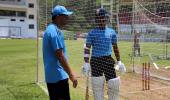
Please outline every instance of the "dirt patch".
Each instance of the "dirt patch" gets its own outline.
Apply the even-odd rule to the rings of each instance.
[[[150,90],[143,91],[142,88],[142,78],[141,74],[133,73],[126,73],[126,75],[125,75],[120,79],[122,80],[121,85],[120,93],[121,99],[119,100],[170,100],[170,82],[168,81],[162,80],[155,77],[151,77],[150,84]]]
[[[121,77],[120,94],[120,100],[170,100],[170,81],[168,81],[155,77],[150,77],[150,90],[143,91],[142,88],[142,77],[141,73],[138,73],[128,72],[123,74],[119,73],[117,74]],[[85,95],[86,83],[86,79],[85,77],[81,77],[80,79],[79,77],[79,85],[82,91],[83,92],[79,92],[83,95]],[[169,74],[169,71],[161,71],[161,70],[156,72],[156,70],[152,69],[151,68],[152,74],[154,71],[154,74],[162,75],[164,77],[163,75],[165,75],[165,76]],[[90,100],[93,100],[93,94],[91,88],[91,82],[90,80],[89,85],[90,89],[89,87]],[[107,91],[106,84],[105,87],[105,100],[108,100]],[[138,72],[142,72],[139,68],[138,71]],[[168,75],[167,78],[169,77]]]

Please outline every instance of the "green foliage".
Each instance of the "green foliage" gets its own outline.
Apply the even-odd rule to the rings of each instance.
[[[39,13],[40,14],[39,16],[40,30],[44,30],[46,25],[45,21],[46,19],[46,11],[47,9],[47,14],[48,20],[47,24],[51,22],[51,12],[53,7],[52,8],[52,4],[53,6],[57,5],[62,5],[69,9],[70,10],[72,10],[74,12],[70,19],[71,22],[65,27],[65,29],[73,31],[80,31],[80,30],[84,32],[86,31],[86,32],[93,27],[94,22],[94,18],[92,17],[94,17],[93,13],[94,15],[94,10],[97,4],[96,5],[96,1],[92,0],[75,0],[77,1],[67,0],[47,0],[47,6],[46,4],[46,0],[43,0],[39,2],[39,8],[40,6]],[[53,3],[51,2],[53,1]]]

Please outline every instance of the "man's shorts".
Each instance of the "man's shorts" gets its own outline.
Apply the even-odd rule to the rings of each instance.
[[[116,78],[116,74],[115,69],[114,67],[115,63],[114,59],[110,56],[104,56],[100,57],[91,57],[90,63],[91,67],[91,73],[92,77],[96,77],[103,76],[103,73],[106,79],[106,81],[107,81],[111,79]]]
[[[138,44],[134,44],[134,50],[136,50],[140,49],[140,45]]]
[[[62,80],[56,83],[47,83],[47,86],[49,94],[50,100],[70,100],[69,86],[68,79],[64,79],[66,80]]]

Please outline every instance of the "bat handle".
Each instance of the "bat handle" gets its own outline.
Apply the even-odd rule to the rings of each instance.
[[[89,71],[87,75],[87,79],[86,82],[87,80],[86,85],[86,91],[85,100],[89,100]]]

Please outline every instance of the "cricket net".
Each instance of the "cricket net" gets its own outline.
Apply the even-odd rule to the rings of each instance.
[[[127,73],[121,73],[117,70],[116,72],[118,76],[121,76],[120,95],[120,100],[150,100],[151,98],[157,100],[167,100],[170,98],[169,94],[170,82],[169,76],[170,68],[169,70],[170,62],[170,1],[166,0],[161,0],[157,1],[153,0],[42,0],[39,3],[39,27],[38,50],[38,56],[37,79],[38,83],[45,87],[44,68],[42,54],[42,43],[43,33],[48,24],[51,22],[51,14],[52,8],[58,5],[62,5],[74,12],[70,17],[69,22],[62,30],[63,31],[70,65],[78,77],[79,84],[77,89],[73,89],[70,81],[71,92],[71,96],[73,100],[84,100],[86,95],[87,83],[89,88],[89,93],[90,97],[89,100],[93,100],[93,93],[91,83],[91,74],[89,77],[89,81],[87,82],[87,78],[81,74],[81,67],[84,63],[83,58],[84,53],[83,46],[89,33],[91,29],[95,28],[96,25],[95,20],[95,13],[96,9],[102,7],[106,9],[109,14],[106,22],[108,27],[114,28],[117,35],[117,41],[120,52],[121,60],[125,65],[127,69]],[[143,65],[143,63],[150,63],[150,90],[143,91]],[[108,43],[107,39],[101,37],[100,39],[96,40],[93,37],[91,41],[98,41],[93,45],[100,45],[96,51],[99,54],[103,54],[106,53],[99,50],[107,50],[107,46],[99,44],[101,42]],[[103,98],[108,99],[107,92],[107,83],[105,80],[105,85],[104,89],[105,94]],[[108,70],[102,62],[98,66],[102,66],[104,70]],[[113,52],[112,57],[116,60]]]

